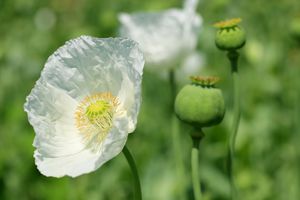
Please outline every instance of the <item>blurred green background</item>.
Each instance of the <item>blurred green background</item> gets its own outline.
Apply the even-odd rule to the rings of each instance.
[[[199,69],[199,74],[220,76],[222,80],[218,86],[223,89],[226,100],[227,110],[225,118],[220,126],[205,130],[206,136],[201,145],[200,171],[206,199],[221,200],[229,199],[229,186],[226,176],[226,144],[232,117],[232,101],[230,68],[224,52],[219,51],[214,44],[214,28],[210,25],[221,19],[233,17],[242,17],[244,26],[248,34],[247,44],[241,52],[240,68],[241,80],[242,116],[237,143],[237,170],[235,174],[239,192],[242,200],[300,200],[300,129],[299,125],[300,61],[300,47],[291,36],[289,29],[292,18],[300,14],[300,2],[296,0],[274,0],[270,1],[254,0],[202,0],[198,7],[198,12],[203,18],[204,22],[199,37],[198,49],[203,57],[204,63]],[[105,200],[133,199],[131,173],[122,154],[109,162],[95,172],[75,178],[48,178],[41,175],[37,170],[34,163],[32,142],[34,137],[34,133],[23,110],[25,99],[39,76],[47,57],[67,40],[84,34],[99,37],[117,36],[118,25],[117,14],[121,12],[148,11],[157,11],[174,7],[181,7],[181,0],[108,0],[51,0],[0,0],[0,199],[15,200],[70,200],[74,199]],[[171,117],[171,93],[168,80],[162,77],[159,72],[145,72],[143,82],[143,102],[136,132],[129,137],[128,145],[136,159],[141,177],[144,200],[177,200],[184,181],[178,179],[174,151],[172,146]],[[185,193],[192,200],[192,188],[190,184],[190,157],[191,141],[183,125],[180,137],[182,154],[184,159],[187,186]]]

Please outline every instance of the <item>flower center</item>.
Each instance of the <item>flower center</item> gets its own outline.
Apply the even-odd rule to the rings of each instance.
[[[99,118],[106,113],[111,109],[111,106],[109,102],[104,100],[97,100],[97,101],[90,104],[86,109],[86,115],[90,122],[94,124],[96,123]]]
[[[109,132],[113,125],[113,117],[119,104],[118,99],[108,92],[100,93],[89,96],[83,99],[83,100],[78,106],[75,113],[75,120],[76,126],[82,135],[84,143],[91,147],[95,150],[99,148],[102,142],[105,138]]]

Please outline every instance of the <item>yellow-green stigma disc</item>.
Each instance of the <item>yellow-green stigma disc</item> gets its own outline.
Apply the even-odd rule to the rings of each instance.
[[[86,114],[91,123],[94,123],[97,119],[98,118],[102,115],[109,110],[110,110],[111,106],[110,105],[107,101],[103,100],[99,100],[95,102],[90,104],[87,108],[86,110]]]
[[[103,93],[98,93],[85,97],[79,104],[75,112],[75,122],[78,129],[83,138],[83,142],[89,146],[93,151],[97,151],[101,145],[103,141],[111,129],[113,125],[113,118],[119,104],[117,97],[113,96],[110,92],[105,92]]]

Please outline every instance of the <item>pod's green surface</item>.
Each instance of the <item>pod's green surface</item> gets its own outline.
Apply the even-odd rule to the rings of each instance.
[[[217,124],[221,122],[224,116],[225,110],[224,99],[221,90],[216,88],[210,87],[204,87],[197,85],[192,84],[184,87],[178,94],[175,101],[175,112],[179,119],[183,121],[199,128],[212,126]]]
[[[244,29],[238,26],[234,26],[234,27],[227,28],[223,28],[219,29],[216,33],[215,42],[217,47],[222,50],[236,50],[244,46],[244,45],[246,41],[246,35]]]

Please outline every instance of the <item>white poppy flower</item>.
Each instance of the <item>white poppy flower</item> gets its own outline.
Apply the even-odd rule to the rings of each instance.
[[[134,131],[140,106],[142,73],[144,64],[143,56],[136,43],[129,39],[115,38],[100,39],[87,36],[83,36],[69,41],[50,56],[46,63],[39,79],[26,100],[24,107],[28,115],[29,121],[36,133],[35,139],[33,144],[36,148],[34,155],[36,164],[40,172],[47,176],[60,177],[65,175],[75,177],[95,170],[121,152],[126,142],[128,134]]]
[[[160,12],[148,13],[142,13],[127,14],[123,13],[119,15],[119,20],[121,24],[120,32],[121,36],[130,38],[138,42],[145,56],[146,64],[148,65],[167,68],[175,67],[181,65],[185,57],[196,48],[198,32],[199,32],[202,21],[201,17],[195,13],[198,0],[186,0],[183,9],[171,9]]]

